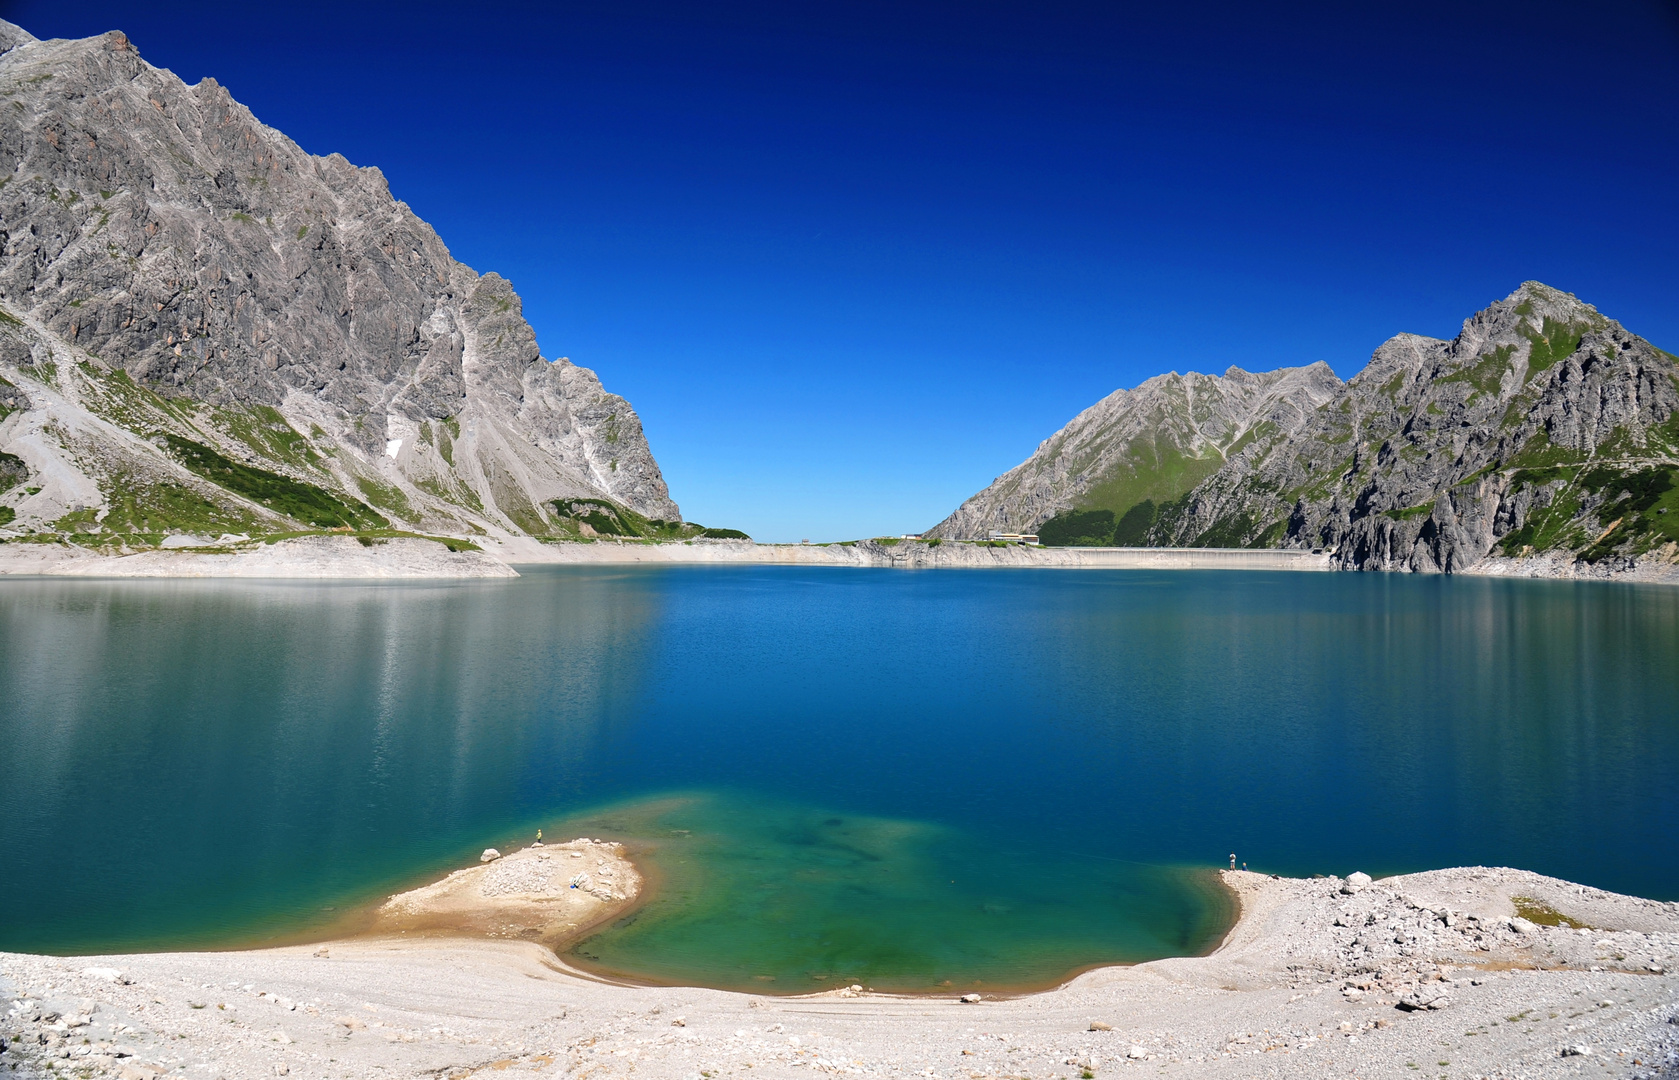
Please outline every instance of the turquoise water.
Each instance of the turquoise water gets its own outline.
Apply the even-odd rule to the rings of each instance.
[[[1043,984],[1085,965],[1201,950],[1218,936],[1229,909],[1201,871],[1236,853],[1253,868],[1292,874],[1401,871],[1469,863],[1511,864],[1644,896],[1679,898],[1679,589],[1348,574],[856,570],[730,567],[534,570],[511,582],[327,586],[297,583],[3,581],[0,592],[0,948],[65,951],[241,944],[320,932],[351,907],[543,829],[626,837],[661,883],[647,908],[577,947],[580,961],[646,978],[793,992],[839,978],[897,987]]]

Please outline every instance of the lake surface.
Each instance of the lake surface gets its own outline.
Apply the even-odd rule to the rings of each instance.
[[[778,567],[532,568],[518,581],[438,584],[2,581],[0,595],[0,949],[62,952],[241,945],[327,933],[355,907],[463,864],[482,848],[583,834],[627,839],[660,882],[652,904],[578,946],[574,960],[642,978],[795,993],[851,980],[880,988],[1044,986],[1084,966],[1207,950],[1232,915],[1206,871],[1236,855],[1253,869],[1292,874],[1390,873],[1473,863],[1514,865],[1645,897],[1679,898],[1679,590],[1661,587],[1359,574],[1023,570],[922,572]]]

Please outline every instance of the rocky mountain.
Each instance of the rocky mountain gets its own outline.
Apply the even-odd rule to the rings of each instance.
[[[212,79],[191,86],[144,61],[121,32],[83,40],[40,41],[0,21],[0,485],[0,523],[12,537],[75,536],[121,546],[146,546],[172,534],[274,533],[310,529],[391,527],[449,534],[591,535],[590,512],[688,535],[630,405],[568,359],[545,360],[508,281],[457,263],[434,231],[392,195],[382,174],[338,156],[315,157],[257,119]]]
[[[1157,508],[1181,497],[1259,437],[1298,430],[1343,384],[1325,363],[1256,374],[1231,366],[1223,376],[1172,373],[1156,377],[1131,390],[1118,390],[1083,412],[1039,446],[1032,456],[971,498],[927,534],[944,539],[978,539],[992,532],[1042,532],[1049,543],[1110,544],[1140,544],[1153,524]]]
[[[1467,320],[1451,342],[1402,333],[1380,346],[1365,369],[1317,403],[1298,424],[1253,425],[1250,436],[1224,450],[1222,462],[1180,495],[1152,507],[1139,541],[1156,546],[1324,548],[1344,568],[1452,572],[1501,558],[1558,557],[1606,570],[1679,560],[1679,361],[1572,296],[1533,281]],[[1020,518],[1051,538],[1053,501]],[[1065,502],[1074,515],[1096,508],[1088,487]]]

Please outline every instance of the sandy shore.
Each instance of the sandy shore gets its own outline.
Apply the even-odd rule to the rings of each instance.
[[[480,865],[456,871],[438,882],[394,896],[376,910],[366,937],[388,938],[406,934],[531,940],[557,950],[631,908],[642,893],[643,879],[621,844],[580,838],[564,844],[535,845],[503,855],[495,849],[485,849]]]
[[[407,936],[248,952],[61,958],[0,954],[1,1028],[9,1045],[0,1062],[20,1077],[57,1074],[144,1080],[166,1075],[208,1080],[264,1077],[537,1076],[692,1078],[834,1075],[1065,1078],[1110,1075],[1209,1077],[1445,1077],[1658,1076],[1679,1071],[1679,905],[1623,897],[1512,869],[1463,868],[1399,877],[1361,886],[1358,878],[1294,880],[1237,872],[1222,875],[1241,901],[1241,919],[1213,955],[1092,971],[1051,992],[975,1003],[838,990],[801,998],[772,998],[700,989],[612,985],[569,971],[535,942]]]

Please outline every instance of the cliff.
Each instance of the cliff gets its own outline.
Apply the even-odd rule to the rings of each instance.
[[[1321,549],[1341,568],[1452,572],[1475,568],[1520,574],[1523,560],[1534,560],[1535,572],[1602,575],[1679,562],[1679,361],[1570,294],[1530,281],[1469,319],[1451,342],[1402,333],[1380,346],[1366,367],[1345,384],[1314,368],[1288,369],[1265,376],[1165,376],[1099,402],[937,528],[942,536],[977,536],[984,527],[1037,528],[1050,543]],[[1104,478],[1168,475],[1159,462],[1179,461],[1177,491],[1157,478],[1147,491]],[[1271,380],[1267,394],[1238,396],[1222,385],[1236,378]],[[1218,387],[1217,407],[1202,407],[1181,387]]]
[[[257,119],[211,78],[192,86],[144,61],[121,32],[83,40],[40,41],[0,21],[0,171],[0,260],[0,522],[14,536],[71,535],[123,547],[145,547],[170,534],[268,534],[290,530],[396,527],[457,534],[594,535],[572,503],[681,523],[634,410],[583,367],[543,358],[510,283],[456,262],[433,229],[392,196],[382,174],[334,155],[315,157]]]

